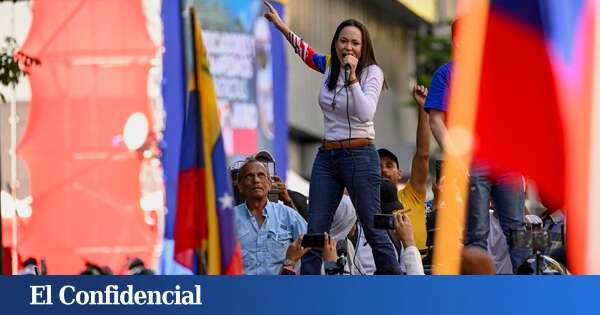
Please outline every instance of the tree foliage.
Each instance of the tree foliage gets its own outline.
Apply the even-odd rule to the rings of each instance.
[[[41,64],[40,60],[27,55],[21,52],[17,52],[18,44],[15,38],[11,37],[6,37],[4,41],[4,46],[0,47],[0,82],[3,86],[15,88],[21,77],[29,73],[26,71],[33,65],[37,65]],[[6,97],[0,92],[0,100],[6,104]]]
[[[32,65],[39,65],[40,61],[37,59],[17,51],[18,47],[18,43],[14,37],[6,37],[3,43],[0,47],[0,84],[7,87],[14,87],[19,83],[19,79],[24,75],[28,72],[22,69],[27,69]],[[7,2],[11,2],[13,3],[21,1],[28,1],[26,0],[0,0],[0,3]],[[6,98],[0,91],[0,101],[6,103]]]
[[[451,41],[449,36],[437,36],[429,32],[424,36],[420,36],[417,40],[417,82],[422,85],[429,86],[433,75],[436,69],[449,61],[451,56]]]

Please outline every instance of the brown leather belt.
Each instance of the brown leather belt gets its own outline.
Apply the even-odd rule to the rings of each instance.
[[[324,149],[326,150],[341,149],[345,149],[361,147],[368,146],[369,144],[373,144],[373,140],[366,138],[352,138],[354,139],[334,140],[323,140],[322,143]]]

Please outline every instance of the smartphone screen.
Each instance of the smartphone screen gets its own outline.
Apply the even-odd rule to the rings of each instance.
[[[271,179],[276,175],[275,170],[275,165],[273,162],[265,161],[267,162],[262,162],[265,166],[266,167],[269,174],[268,174]]]

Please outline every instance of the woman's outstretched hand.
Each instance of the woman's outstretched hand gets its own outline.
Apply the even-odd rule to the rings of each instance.
[[[274,7],[267,1],[265,0],[264,3],[267,8],[267,12],[264,15],[264,17],[275,25],[280,27],[283,23],[278,13]]]

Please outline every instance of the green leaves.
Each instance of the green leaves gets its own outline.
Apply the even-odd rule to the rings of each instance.
[[[420,36],[417,40],[417,82],[422,85],[429,86],[433,75],[436,69],[440,66],[448,62],[450,58],[452,49],[451,40],[449,35],[443,36],[437,36],[429,33],[424,36]]]
[[[450,35],[440,36],[442,35],[434,35],[431,29],[425,34],[420,34],[417,36],[416,47],[416,78],[417,84],[424,85],[425,87],[429,87],[434,73],[436,69],[450,60],[452,47],[451,42]],[[402,103],[401,106],[414,107],[419,107],[412,97],[410,99]],[[450,23],[444,23],[441,25],[448,24]]]
[[[0,83],[5,86],[9,86],[10,84],[15,85],[19,82],[19,78],[21,75],[21,71],[19,68],[18,62],[14,59],[13,54],[17,47],[17,44],[15,39],[11,37],[7,37],[4,44],[5,46],[0,48]]]
[[[34,65],[39,65],[41,64],[40,60],[20,52],[16,52],[18,48],[18,44],[15,38],[11,37],[6,37],[4,40],[4,45],[0,47],[0,84],[7,87],[14,87],[18,84],[21,77],[28,74],[27,69]],[[7,103],[5,96],[0,93],[0,99],[3,103]]]

